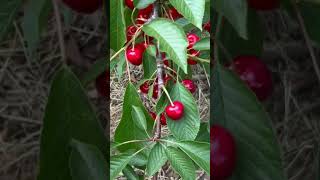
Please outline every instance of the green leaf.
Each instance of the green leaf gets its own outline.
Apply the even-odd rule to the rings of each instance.
[[[57,72],[52,83],[51,89],[46,108],[43,123],[41,139],[40,162],[40,173],[37,180],[57,180],[55,179],[67,180],[71,179],[68,160],[71,152],[69,145],[70,139],[76,139],[82,142],[96,146],[103,154],[107,154],[108,146],[107,148],[108,141],[104,135],[104,131],[99,123],[95,113],[80,82],[77,78],[66,66]]]
[[[34,57],[34,54],[40,40],[40,35],[46,26],[48,22],[48,18],[50,11],[51,13],[52,6],[52,2],[47,0],[31,0],[27,2],[27,3],[22,21],[22,27],[25,40],[27,43],[28,53],[31,59],[35,58]]]
[[[147,127],[146,118],[143,111],[140,107],[136,106],[134,106],[133,104],[131,113],[133,120],[139,129],[140,128],[142,130],[147,130]]]
[[[184,114],[182,118],[178,121],[174,121],[167,117],[167,121],[168,127],[171,133],[179,140],[194,140],[196,137],[198,133],[200,126],[200,117],[198,107],[192,95],[184,86],[179,83],[176,83],[176,84],[173,88],[170,93],[170,97],[172,98],[172,101],[179,101],[183,103],[184,105]]]
[[[199,29],[202,30],[202,23],[204,15],[205,9],[205,0],[170,0],[170,2],[177,10],[180,14],[181,14]]]
[[[145,8],[156,1],[157,0],[133,0],[135,8],[140,9],[144,9]]]
[[[210,174],[210,143],[204,142],[187,141],[183,141],[177,143],[181,150],[187,154],[199,167],[203,169],[209,174]]]
[[[174,170],[180,175],[183,180],[195,180],[196,178],[195,172],[195,168],[193,163],[191,159],[185,154],[180,150],[173,147],[167,147],[166,150],[166,154],[169,161]]]
[[[110,179],[115,179],[118,175],[127,165],[130,161],[134,154],[130,153],[123,153],[119,155],[112,156],[110,162]]]
[[[153,55],[152,57],[148,52],[151,51],[150,53],[152,53],[153,50],[152,49],[156,46],[150,46],[152,47],[148,47],[146,52],[144,53],[143,60],[144,79],[150,79],[152,75],[153,75],[156,70],[157,65],[156,64],[156,60]]]
[[[122,0],[111,0],[110,3],[110,13],[113,17],[114,18],[110,18],[110,32],[111,36],[109,36],[110,38],[110,48],[117,52],[117,51],[121,49],[126,41],[126,29],[124,13],[124,1]]]
[[[146,118],[147,124],[147,132],[151,132],[153,125],[153,121],[142,103],[138,94],[134,86],[130,82],[127,87],[125,92],[123,106],[122,115],[120,123],[116,129],[115,134],[115,142],[120,143],[132,140],[138,140],[147,139],[148,137],[145,132],[138,128],[131,115],[132,110],[134,105],[135,106],[141,108]],[[135,143],[131,143],[122,146],[118,148],[121,151],[125,151],[129,149],[139,149],[144,145],[142,144]]]
[[[233,178],[229,178],[232,180],[254,180],[258,179],[275,180],[283,180],[284,178],[280,148],[271,124],[271,121],[262,106],[254,95],[240,78],[231,72],[226,70],[221,64],[217,63],[215,65],[213,77],[214,77],[213,100],[213,124],[219,124],[228,129],[231,133],[235,137],[238,157],[237,162],[237,166]]]
[[[107,162],[102,153],[97,147],[87,144],[81,142],[73,139],[71,143],[72,147],[72,151],[70,157],[70,166],[72,178],[74,180],[82,180],[103,179],[108,179],[108,175],[107,170],[109,168]]]
[[[197,42],[193,47],[193,49],[200,51],[206,50],[210,50],[210,38],[208,37],[206,38],[204,38]]]
[[[139,180],[139,176],[136,174],[134,170],[131,166],[127,165],[122,171],[125,177],[126,175],[127,179],[132,180]]]
[[[177,65],[179,65],[186,74],[187,72],[187,45],[188,45],[184,31],[180,27],[169,20],[164,18],[160,18],[150,22],[149,24],[144,25],[142,29],[145,33],[146,35],[151,36],[155,38],[159,41],[160,45],[160,51],[165,52],[168,56],[168,58],[173,60]]]
[[[248,35],[247,28],[247,15],[248,9],[247,0],[216,0],[212,2],[214,8],[217,12],[226,17],[226,18],[233,26],[238,33],[242,38],[247,39]]]
[[[148,176],[152,176],[153,175],[160,170],[162,166],[166,163],[167,159],[165,151],[165,148],[159,143],[157,143],[152,149],[149,155],[146,171]]]
[[[9,28],[13,26],[13,21],[21,5],[22,0],[8,0],[6,1],[2,1],[0,5],[0,42],[4,38],[9,29]]]
[[[210,144],[210,138],[209,127],[209,123],[201,123],[199,132],[195,140],[196,141],[205,142],[209,142]]]
[[[121,78],[125,69],[126,65],[126,63],[125,52],[123,51],[118,55],[120,56],[116,58],[118,59],[114,59],[117,61],[117,65],[116,67],[118,78]]]
[[[102,59],[97,60],[92,66],[89,70],[89,71],[85,73],[84,78],[82,80],[82,84],[85,86],[89,84],[89,83],[93,81],[100,75],[105,72],[108,68],[108,60],[106,58],[102,58]]]

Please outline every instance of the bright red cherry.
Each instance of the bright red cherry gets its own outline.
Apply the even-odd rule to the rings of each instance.
[[[193,81],[189,79],[186,79],[182,81],[182,83],[186,88],[187,89],[192,93],[194,93],[195,92],[197,87],[196,86]]]
[[[134,5],[133,0],[125,0],[125,3],[127,7],[133,10],[134,9]]]
[[[179,101],[174,101],[173,103],[168,105],[165,109],[166,114],[170,119],[175,120],[180,120],[184,114],[184,105]]]
[[[230,68],[238,74],[242,80],[246,82],[246,83],[256,95],[258,99],[262,101],[266,99],[271,95],[273,90],[273,86],[271,74],[267,67],[261,60],[254,56],[240,56],[236,58],[235,58],[230,67]]]
[[[136,24],[141,25],[145,23],[147,19],[148,20],[149,19],[153,11],[153,4],[150,5],[144,9],[139,10],[138,12],[137,21],[136,19]]]
[[[200,55],[200,51],[197,51],[193,49],[190,49],[189,52],[192,56],[194,56],[198,57]],[[192,59],[193,58],[188,58],[187,62],[188,62],[189,65],[196,65],[197,63],[198,62]]]
[[[98,92],[100,96],[105,97],[109,97],[110,92],[109,87],[109,83],[110,79],[109,74],[106,70],[105,72],[98,76],[96,79],[95,83],[96,89]]]
[[[126,51],[126,57],[129,62],[134,65],[138,65],[137,66],[141,65],[142,61],[143,54],[145,49],[141,47],[136,45],[137,46],[127,48]]]
[[[143,83],[140,87],[140,91],[145,94],[147,94],[149,90],[149,82],[147,81]]]
[[[272,10],[277,8],[281,5],[280,4],[279,0],[248,0],[248,5],[252,8],[256,10],[263,10],[261,11]]]
[[[196,34],[190,33],[187,35],[188,43],[188,48],[187,46],[188,49],[192,48],[194,44],[200,40],[200,39]]]
[[[235,168],[236,162],[236,146],[235,141],[232,135],[226,129],[222,127],[217,125],[213,125],[210,129],[210,142],[211,146],[210,157],[211,155],[210,164],[210,176],[214,179],[225,179],[231,176]]]
[[[208,22],[203,25],[203,29],[204,29],[209,32],[211,32],[211,24],[209,20]]]
[[[174,20],[181,18],[183,16],[174,8],[170,8],[168,11],[168,13],[171,19],[172,18]]]
[[[103,1],[101,0],[67,0],[63,0],[63,1],[67,6],[76,11],[80,13],[83,13],[90,14],[94,12],[103,6]]]
[[[137,31],[137,27],[133,25],[129,26],[127,28],[127,41],[130,41],[136,33]]]

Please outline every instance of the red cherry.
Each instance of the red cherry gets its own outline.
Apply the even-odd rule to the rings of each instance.
[[[253,56],[240,56],[236,58],[235,58],[230,67],[230,68],[238,74],[242,80],[246,82],[246,83],[256,95],[258,99],[262,101],[266,99],[272,94],[273,86],[271,74],[266,65],[260,60],[257,57]]]
[[[181,18],[182,16],[175,8],[171,8],[168,10],[169,18],[172,18],[174,20]]]
[[[125,3],[127,7],[133,10],[134,9],[134,5],[133,0],[125,0]]]
[[[163,112],[160,117],[160,121],[161,125],[166,126],[164,125],[168,125],[167,124],[166,118]]]
[[[140,46],[139,46],[135,45],[137,46],[127,48],[126,51],[126,57],[129,62],[134,65],[141,65],[142,61],[142,57],[145,49]]]
[[[182,83],[186,88],[187,89],[192,93],[194,93],[195,92],[197,87],[196,86],[193,82],[193,81],[189,79],[186,79],[182,81]]]
[[[210,142],[211,146],[210,157],[211,155],[210,164],[210,168],[211,174],[209,175],[215,179],[223,179],[227,178],[231,176],[235,168],[236,160],[236,147],[235,142],[233,137],[226,129],[222,127],[217,125],[213,125],[210,129]]]
[[[153,11],[153,4],[150,5],[144,9],[139,10],[138,12],[137,21],[136,19],[136,24],[140,25],[144,24],[146,20],[150,18],[151,14]]]
[[[127,28],[127,41],[130,41],[136,33],[137,31],[137,27],[133,25],[129,26]]]
[[[158,86],[159,85],[155,84],[153,90],[152,98],[153,97],[155,99],[159,98],[158,97],[159,91],[158,90]]]
[[[279,0],[248,0],[248,5],[252,8],[256,10],[263,10],[261,11],[272,10],[277,8],[281,5],[280,4]]]
[[[140,87],[141,92],[145,94],[147,94],[149,90],[149,82],[147,81],[143,83]]]
[[[95,83],[96,89],[98,92],[100,96],[105,97],[109,97],[110,92],[109,87],[109,83],[110,79],[109,74],[107,71],[103,73],[97,77]]]
[[[155,120],[156,118],[156,114],[153,112],[149,112],[150,116]]]
[[[203,29],[204,29],[209,32],[211,32],[211,24],[209,20],[208,22],[203,25]]]
[[[187,35],[188,43],[189,43],[187,48],[189,49],[193,47],[194,44],[200,40],[200,39],[196,34],[190,33]]]
[[[193,49],[190,49],[189,52],[192,56],[194,56],[198,57],[200,55],[200,51],[197,51]],[[196,65],[197,63],[198,62],[192,59],[193,58],[188,58],[187,62],[188,62],[189,65]]]
[[[103,1],[101,0],[89,0],[91,1],[85,0],[63,0],[63,1],[67,6],[76,11],[80,13],[83,13],[90,14],[94,12],[103,6]]]
[[[166,107],[165,111],[168,117],[173,120],[177,120],[181,119],[184,114],[184,105],[180,102],[178,101],[174,101],[173,104],[170,104]]]

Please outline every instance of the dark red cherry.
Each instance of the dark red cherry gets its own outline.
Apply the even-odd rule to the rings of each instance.
[[[153,4],[150,5],[144,9],[139,10],[138,13],[137,19],[136,22],[138,25],[141,25],[145,23],[147,19],[148,20],[149,19],[153,11]]]
[[[147,94],[149,90],[149,82],[147,81],[143,83],[140,87],[140,91],[145,94]]]
[[[134,5],[133,0],[125,0],[125,2],[126,6],[132,10],[134,9]]]
[[[231,69],[237,73],[240,77],[245,82],[261,101],[265,100],[271,95],[273,90],[273,86],[271,74],[267,67],[261,60],[254,56],[240,56],[236,58],[235,58],[230,67],[230,69]]]
[[[182,81],[182,83],[186,88],[187,89],[192,93],[194,93],[195,92],[197,87],[196,86],[193,81],[189,79],[186,79]]]
[[[161,125],[166,126],[164,125],[168,125],[167,124],[166,118],[163,112],[160,117],[160,121]]]
[[[105,72],[98,76],[96,79],[95,83],[96,89],[100,96],[105,97],[109,97],[110,92],[109,88],[109,84],[110,80],[109,74],[106,70]]]
[[[211,146],[210,157],[211,155],[210,162],[210,176],[214,179],[225,179],[229,177],[233,174],[235,168],[236,162],[236,146],[235,141],[232,135],[226,129],[222,127],[217,125],[213,125],[210,129],[210,142]]]
[[[188,43],[188,48],[187,46],[188,49],[192,48],[194,44],[200,40],[200,39],[196,34],[190,33],[187,35]]]
[[[175,120],[179,120],[183,117],[184,113],[184,105],[179,101],[174,101],[173,104],[169,104],[165,109],[166,114],[170,119]]]
[[[194,56],[198,57],[200,55],[200,51],[197,51],[193,49],[190,49],[189,52],[192,56]],[[196,65],[197,63],[197,61],[192,59],[193,58],[188,58],[187,62],[188,62],[189,65]]]
[[[209,20],[208,22],[203,25],[203,29],[204,29],[209,32],[211,32],[211,25]]]
[[[280,0],[249,0],[247,1],[249,6],[250,7],[256,10],[263,10],[261,11],[272,10],[278,8],[279,8],[280,4]]]
[[[158,83],[154,84],[152,97],[155,99],[159,98],[158,97],[159,92],[158,88],[158,84],[156,84]]]
[[[174,8],[170,8],[168,11],[168,13],[170,17],[168,18],[172,18],[174,20],[181,18],[183,16]]]
[[[153,119],[154,121],[156,118],[156,113],[152,112],[149,112],[150,115]]]
[[[137,45],[133,47],[128,47],[126,50],[126,57],[129,62],[134,65],[141,65],[142,61],[143,54],[145,49],[140,46],[137,46]]]
[[[127,41],[130,41],[136,33],[137,31],[137,27],[133,25],[129,26],[127,28]]]
[[[83,13],[90,14],[94,12],[103,6],[103,1],[101,0],[67,0],[63,0],[63,1],[67,6],[76,11],[80,13]]]

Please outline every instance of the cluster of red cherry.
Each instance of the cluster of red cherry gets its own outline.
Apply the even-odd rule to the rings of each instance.
[[[140,32],[140,28],[144,23],[148,21],[153,11],[153,3],[147,7],[139,10],[135,24],[127,27],[127,42],[132,44],[127,47],[125,54],[127,61],[133,65],[138,66],[142,64],[143,60],[143,54],[148,47],[148,46],[153,44],[152,42],[153,38],[149,37],[145,37],[146,41],[139,43],[135,44],[132,39],[136,37]],[[175,121],[179,120],[183,117],[184,111],[184,106],[182,102],[178,101],[174,101],[167,106],[165,110],[165,114],[171,119]],[[188,52],[192,57],[199,56],[201,52],[192,49],[194,45],[200,40],[200,37],[193,33],[187,34],[188,44]],[[177,20],[183,16],[174,8],[172,7],[168,9],[166,17],[172,20]],[[192,80],[188,79],[183,79],[182,83],[191,93],[195,92],[197,87]],[[144,94],[148,94],[151,83],[150,81],[145,81],[140,87],[140,92]],[[154,86],[152,96],[154,99],[158,99],[158,82],[157,77],[154,82]],[[133,0],[124,0],[127,7],[133,10],[135,8],[134,5]],[[165,66],[169,67],[169,61],[166,57],[166,53],[161,53],[162,58]],[[162,113],[160,116],[161,124],[163,125],[167,125],[166,116]],[[164,75],[164,85],[172,78],[169,75]],[[188,65],[194,65],[198,63],[191,58],[188,59]],[[204,23],[204,29],[210,31],[210,22]],[[154,112],[150,112],[151,117],[156,120],[156,115]]]
[[[232,175],[235,169],[236,165],[236,143],[234,138],[228,130],[221,126],[217,125],[213,125],[210,130],[211,156],[210,166],[211,176],[214,179],[221,180],[225,180]],[[260,101],[266,100],[271,94],[273,89],[272,80],[271,74],[266,65],[262,63],[260,59],[254,56],[237,56],[228,68],[235,72],[247,85],[255,94]],[[248,0],[248,4],[250,8],[257,10],[272,10],[279,7],[279,0]]]

